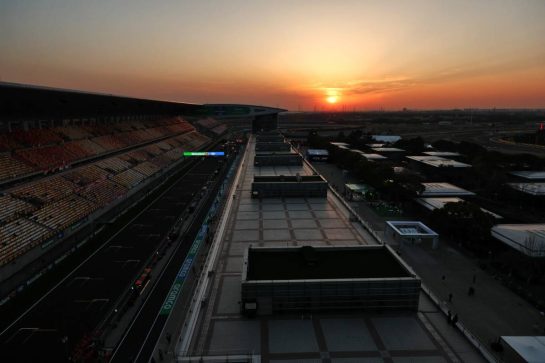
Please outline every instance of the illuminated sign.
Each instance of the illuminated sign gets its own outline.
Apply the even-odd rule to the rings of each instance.
[[[183,152],[183,156],[187,157],[190,156],[223,156],[226,154],[222,151],[214,151],[210,152]]]

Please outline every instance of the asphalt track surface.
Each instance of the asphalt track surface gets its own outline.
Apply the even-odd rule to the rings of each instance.
[[[215,158],[207,158],[197,164],[187,173],[180,178],[164,193],[139,214],[104,246],[79,266],[64,280],[33,306],[12,325],[0,334],[0,362],[65,362],[82,338],[94,331],[107,313],[113,309],[116,302],[128,289],[146,265],[147,260],[154,254],[178,216],[189,204],[194,194],[200,191],[220,164],[220,160]]]
[[[192,223],[182,237],[182,240],[171,261],[165,269],[160,281],[157,283],[153,292],[146,301],[140,312],[132,325],[128,329],[127,334],[117,346],[112,357],[111,362],[149,362],[152,356],[154,349],[168,318],[168,315],[160,315],[159,313],[164,302],[184,260],[201,226],[202,221],[208,212],[231,163],[227,163],[221,172],[215,179],[215,183],[212,189],[202,207],[198,211]]]

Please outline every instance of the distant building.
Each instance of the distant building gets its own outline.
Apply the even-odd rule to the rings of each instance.
[[[401,160],[407,152],[405,150],[393,147],[380,147],[378,148],[371,148],[371,150],[375,153],[380,153],[380,154],[388,157],[389,159],[394,160]]]
[[[340,142],[330,142],[331,145],[338,147],[349,148],[350,145],[348,143]]]
[[[418,163],[424,164],[431,167],[436,168],[468,168],[472,165],[445,158],[438,156],[425,155],[427,156],[407,156],[406,158]]]
[[[450,157],[456,157],[461,156],[461,154],[457,152],[441,151],[427,151],[422,153],[429,156]]]
[[[389,143],[391,144],[396,142],[400,140],[401,138],[401,136],[395,135],[372,135],[371,137],[374,141],[384,143]]]
[[[366,153],[360,152],[360,155],[369,161],[379,161],[388,160],[388,158],[382,155],[375,153]]]
[[[268,315],[281,312],[290,313],[301,311],[311,312],[316,311],[360,310],[364,309],[377,310],[405,310],[416,311],[418,307],[421,281],[409,266],[387,245],[366,245],[368,246],[276,247],[251,247],[246,250],[243,262],[242,282],[241,291],[242,311],[247,314]]]
[[[368,200],[372,200],[376,198],[377,194],[374,188],[366,184],[352,184],[348,183],[350,184],[345,184],[345,192],[348,200],[355,201]]]
[[[510,174],[514,176],[528,180],[535,181],[545,181],[545,171],[514,171],[510,173]]]
[[[532,257],[545,257],[545,224],[498,224],[491,229],[491,235],[500,241],[526,255]]]
[[[424,207],[429,210],[432,211],[436,209],[441,209],[448,203],[455,203],[464,202],[464,200],[460,198],[456,197],[434,197],[430,198],[415,198],[416,202]],[[502,219],[503,217],[497,214],[483,208],[481,208],[482,211],[490,215],[496,219]]]
[[[459,187],[449,183],[444,183],[438,182],[436,183],[422,183],[424,190],[420,194],[421,197],[438,197],[461,196],[473,196],[476,194]]]
[[[386,224],[385,235],[398,242],[400,245],[405,244],[415,244],[425,242],[431,242],[433,248],[438,248],[438,237],[439,235],[424,224],[418,221],[387,221]]]
[[[514,189],[520,192],[534,196],[538,196],[542,197],[545,196],[545,182],[540,182],[542,183],[508,183],[509,186]]]
[[[306,154],[306,156],[307,160],[312,161],[328,161],[329,159],[329,154],[328,150],[322,149],[307,149]]]
[[[505,348],[504,353],[505,362],[522,363],[536,363],[545,361],[545,336],[502,336],[501,339],[502,344]]]

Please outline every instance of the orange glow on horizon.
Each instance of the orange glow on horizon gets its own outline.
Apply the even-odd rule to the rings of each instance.
[[[338,100],[338,96],[328,96],[326,99],[327,102],[331,104],[333,104],[337,102]]]

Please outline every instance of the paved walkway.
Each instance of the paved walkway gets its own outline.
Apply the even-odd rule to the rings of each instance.
[[[545,317],[536,309],[487,273],[478,269],[476,261],[464,255],[458,250],[450,246],[444,241],[440,241],[440,247],[436,250],[432,250],[430,246],[405,246],[402,250],[402,258],[417,272],[429,289],[454,313],[458,314],[460,321],[484,344],[489,348],[489,343],[495,340],[502,335],[543,335],[545,331]],[[331,183],[341,190],[345,181],[340,169],[330,164],[314,163],[315,168]],[[361,217],[372,222],[373,226],[380,227],[379,231],[384,229],[376,219],[384,220],[361,202],[364,206],[358,208]],[[468,296],[467,292],[470,286],[474,286],[475,296]],[[448,302],[449,294],[452,294],[452,302]],[[473,275],[477,280],[473,285]]]

